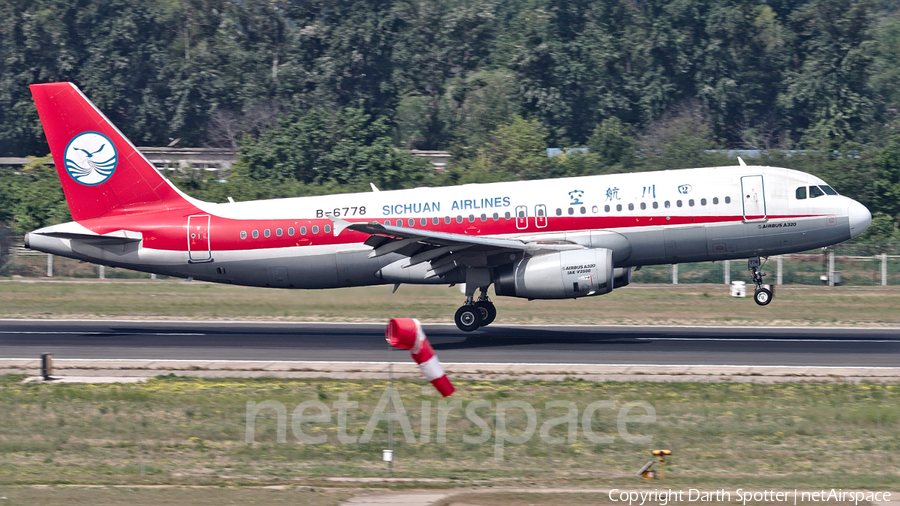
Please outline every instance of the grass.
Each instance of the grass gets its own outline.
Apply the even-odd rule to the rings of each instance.
[[[107,281],[71,280],[48,282],[0,281],[0,318],[155,318],[225,320],[246,319],[325,321],[364,321],[381,322],[395,316],[414,316],[425,322],[451,322],[453,313],[464,299],[458,289],[445,287],[403,286],[393,295],[388,286],[309,291],[264,289],[179,281]],[[751,298],[737,299],[728,296],[728,288],[722,285],[688,284],[682,285],[632,285],[603,296],[574,300],[533,301],[495,296],[499,312],[498,323],[573,324],[629,324],[760,325],[900,325],[900,287],[779,287],[770,306],[758,307]]]
[[[478,484],[530,484],[584,487],[641,487],[632,474],[650,458],[649,449],[666,448],[674,451],[666,467],[666,486],[718,488],[859,488],[899,490],[896,475],[900,445],[900,385],[805,384],[595,383],[587,382],[457,381],[457,393],[450,399],[462,405],[449,413],[445,441],[438,441],[438,398],[425,381],[396,381],[415,441],[405,441],[403,423],[396,423],[394,477],[442,478],[439,488]],[[21,376],[2,376],[0,386],[0,487],[45,484],[228,486],[293,485],[335,486],[327,477],[386,477],[389,471],[380,456],[386,445],[386,421],[377,422],[369,442],[339,443],[337,403],[345,397],[359,407],[347,410],[347,436],[363,436],[386,385],[385,381],[365,380],[202,379],[164,376],[142,384],[90,385],[20,383]],[[497,403],[526,401],[535,407],[535,436],[525,441],[504,443],[502,460],[496,460]],[[626,425],[634,436],[652,436],[652,442],[628,442],[616,428],[622,407],[633,401],[645,401],[655,409],[656,421]],[[261,410],[256,420],[254,443],[246,443],[247,402],[280,401],[288,416],[285,442],[279,442],[275,409]],[[303,401],[320,401],[328,407],[332,419],[302,422],[291,413]],[[508,408],[505,419],[509,434],[520,435],[527,430],[528,418],[522,409]],[[593,401],[610,401],[589,419],[593,433],[610,441],[592,442],[585,437],[583,413]],[[474,410],[484,422],[488,436],[483,443],[466,442],[463,436],[477,437],[483,431],[465,412],[475,400],[488,405]],[[576,414],[576,439],[567,439],[569,424],[561,420],[570,407],[545,408],[549,401],[571,402]],[[327,436],[324,444],[302,444],[296,435],[296,427],[311,436]],[[545,434],[562,440],[552,444],[539,436],[542,425],[556,419]],[[635,408],[629,415],[645,415],[645,408]],[[424,433],[423,412],[431,418]],[[303,413],[308,416],[320,413],[312,408]]]
[[[607,493],[510,493],[474,492],[460,494],[435,502],[432,506],[570,506],[579,505],[602,506],[622,506],[622,501],[611,501]],[[745,503],[735,501],[736,498],[732,490],[732,501],[693,501],[694,504],[740,504],[744,506],[759,506],[772,503],[761,503],[750,501]],[[832,502],[826,503],[832,506],[844,505],[860,506],[864,503],[855,504],[851,502]],[[797,506],[814,506],[823,502],[807,502],[797,501]],[[662,502],[648,501],[644,505],[658,505]],[[793,498],[790,501],[782,504],[794,505]],[[691,503],[687,499],[687,493],[683,502]],[[639,500],[635,504],[641,504]]]
[[[264,490],[241,487],[207,487],[203,488],[159,487],[148,488],[130,487],[80,487],[74,486],[42,487],[14,486],[3,487],[0,493],[4,498],[1,503],[5,506],[11,506],[39,504],[43,506],[94,506],[100,504],[107,506],[165,505],[178,506],[273,505],[302,504],[306,506],[333,506],[352,495],[349,491],[322,489],[313,492],[292,490]]]

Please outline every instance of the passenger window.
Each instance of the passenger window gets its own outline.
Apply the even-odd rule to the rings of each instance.
[[[300,229],[300,233],[305,236],[307,233],[307,228],[304,226],[303,225]]]
[[[271,235],[271,231],[269,229],[265,229],[264,232],[264,236],[265,238],[269,238]]]
[[[457,223],[462,223],[463,221],[463,217],[460,215],[458,215],[456,219]]]
[[[724,200],[726,204],[732,203],[731,202],[731,198],[730,196],[726,196]]]
[[[557,216],[561,216],[562,214],[562,210],[561,208],[557,208],[556,210],[556,214]]]
[[[420,221],[420,225],[424,227],[425,226],[427,225],[427,218],[421,218]]]
[[[246,239],[247,237],[247,232],[245,231],[241,231],[240,234],[240,238],[242,239]]]
[[[276,231],[276,235],[277,237],[281,237],[283,234],[283,230],[281,228],[277,228]]]
[[[445,224],[450,224],[451,222],[451,217],[447,216],[445,218]]]
[[[574,215],[574,208],[570,207],[568,209],[568,214],[570,215]]]
[[[655,200],[652,204],[653,209],[658,209],[658,202],[655,202]]]
[[[438,217],[433,217],[432,222],[433,225],[438,225],[440,220]]]
[[[329,225],[325,225],[324,228],[324,232],[326,233],[330,233],[331,231],[331,226]]]
[[[824,192],[817,186],[810,186],[809,189],[809,197],[812,198],[816,198],[824,195]]]
[[[598,206],[593,206],[592,209],[592,213],[598,213],[599,209]]]
[[[480,220],[481,222],[485,222],[487,219],[487,215],[485,214],[481,214],[480,216]]]
[[[587,212],[585,207],[581,207],[580,209],[580,213],[582,214],[586,214],[586,212]]]
[[[645,210],[646,208],[646,203],[643,202],[640,204],[641,210]]]
[[[259,233],[258,230],[253,230],[252,232],[252,236],[255,240],[256,239],[259,237]]]
[[[414,227],[415,225],[415,219],[411,218],[409,218],[408,221],[408,226],[410,227]]]
[[[293,227],[289,227],[288,230],[288,234],[289,236],[293,236],[295,232],[295,229]]]
[[[312,227],[312,234],[318,234],[319,230],[318,226],[317,225]]]
[[[820,185],[821,188],[826,194],[831,195],[838,195],[838,193],[831,187],[827,185]]]
[[[616,209],[618,211],[622,211],[622,206],[621,204],[617,204]]]
[[[707,200],[706,198],[702,198],[701,201],[701,206],[706,206],[707,204]]]
[[[671,207],[670,201],[665,201],[664,205],[665,209],[666,207],[667,209]]]
[[[508,220],[511,218],[511,213],[507,211],[508,212],[505,212],[504,217],[507,221]]]
[[[398,227],[402,227],[403,225],[403,224],[402,220],[398,219],[397,221],[396,219],[396,226]]]
[[[695,201],[693,199],[689,199],[688,204],[689,206],[693,207],[695,203]]]
[[[720,200],[716,197],[714,197],[712,201],[712,202],[714,205],[718,205],[719,201]]]
[[[498,221],[499,219],[499,214],[495,212],[492,216],[493,221]]]
[[[633,211],[634,209],[634,205],[633,203],[629,203],[628,205],[628,209],[629,211]]]
[[[605,205],[604,207],[604,211],[608,213],[609,211],[610,213],[610,207],[609,205]]]
[[[676,204],[678,208],[682,207],[682,202],[681,200],[677,200]]]
[[[802,186],[797,188],[795,193],[796,199],[801,200],[806,199],[807,197],[807,188],[804,186]]]

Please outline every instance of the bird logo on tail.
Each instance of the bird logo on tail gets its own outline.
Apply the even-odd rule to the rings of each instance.
[[[111,140],[103,134],[96,132],[83,132],[72,139],[66,147],[65,156],[65,167],[70,176],[78,183],[88,186],[95,186],[101,184],[109,179],[115,171],[118,160],[117,152]]]

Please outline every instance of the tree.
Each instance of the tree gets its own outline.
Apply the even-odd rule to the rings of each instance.
[[[0,222],[10,222],[15,233],[22,234],[38,228],[71,220],[69,209],[59,182],[56,168],[50,164],[50,156],[40,158],[32,158],[30,163],[24,166],[16,173],[7,173],[0,176],[0,199],[3,203],[0,210]]]
[[[370,182],[384,189],[396,189],[420,184],[430,176],[433,171],[427,162],[393,148],[389,125],[385,117],[373,119],[359,109],[347,108],[333,112],[319,109],[282,118],[277,127],[266,131],[256,139],[245,137],[240,150],[240,157],[235,169],[238,176],[244,176],[256,181],[299,182],[308,185],[340,185],[360,190],[367,189]]]
[[[535,179],[546,177],[546,170],[548,165],[546,152],[547,144],[546,133],[538,121],[533,119],[527,120],[517,115],[511,123],[500,126],[490,134],[488,143],[483,149],[487,165],[492,169],[502,171],[524,179]]]
[[[589,152],[596,155],[598,164],[606,168],[618,166],[625,170],[634,166],[636,161],[636,144],[634,138],[628,134],[626,128],[618,118],[606,118],[596,127],[588,143]]]
[[[822,0],[801,5],[790,17],[794,35],[792,47],[794,64],[785,74],[786,87],[778,99],[791,117],[794,130],[806,131],[809,141],[830,140],[840,143],[844,140],[855,140],[859,131],[873,119],[874,101],[868,86],[873,49],[871,38],[871,10],[873,6],[870,0]]]

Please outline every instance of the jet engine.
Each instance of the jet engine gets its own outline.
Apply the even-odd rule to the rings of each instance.
[[[495,269],[493,282],[497,296],[508,296],[533,299],[554,299],[573,298],[606,294],[614,288],[614,279],[617,275],[625,285],[630,281],[630,269],[613,269],[612,250],[603,248],[590,249],[564,251],[528,257],[513,263]]]

